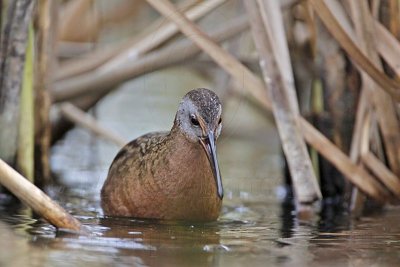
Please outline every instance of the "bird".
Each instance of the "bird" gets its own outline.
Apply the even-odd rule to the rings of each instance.
[[[190,91],[184,96],[179,104],[172,128],[169,132],[152,132],[137,138],[126,145],[117,153],[109,169],[107,177],[101,190],[101,205],[105,216],[129,217],[149,219],[196,221],[214,221],[218,219],[221,208],[224,191],[217,156],[216,142],[221,133],[222,125],[222,105],[217,95],[211,90],[204,88],[198,88]]]

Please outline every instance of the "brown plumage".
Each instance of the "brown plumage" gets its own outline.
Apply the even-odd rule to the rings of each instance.
[[[222,202],[223,191],[216,154],[215,142],[221,132],[221,104],[216,94],[207,89],[202,88],[191,91],[184,97],[179,106],[171,132],[157,132],[144,135],[127,144],[116,156],[109,170],[108,176],[101,191],[101,202],[103,210],[106,215],[164,219],[203,221],[210,221],[218,218]]]

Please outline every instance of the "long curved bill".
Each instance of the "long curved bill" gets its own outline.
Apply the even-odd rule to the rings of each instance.
[[[205,138],[200,141],[205,151],[211,166],[214,176],[215,181],[217,188],[217,193],[219,198],[222,199],[223,197],[223,188],[222,181],[217,158],[216,151],[215,137],[213,131],[209,131],[206,138]]]

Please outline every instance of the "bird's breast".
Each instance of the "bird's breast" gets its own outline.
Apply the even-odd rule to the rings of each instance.
[[[165,197],[166,208],[168,216],[185,217],[185,219],[202,220],[212,220],[217,219],[221,205],[221,201],[217,195],[217,191],[215,182],[211,167],[205,152],[200,144],[192,143],[171,151],[167,160],[166,168],[158,168],[160,172],[155,174],[158,178],[159,188],[162,188],[162,193]]]

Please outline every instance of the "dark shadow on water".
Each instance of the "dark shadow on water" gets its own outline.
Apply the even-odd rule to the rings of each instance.
[[[293,200],[291,190],[287,188],[287,192],[288,192],[290,191],[289,195],[285,198],[281,205],[281,223],[280,234],[282,238],[288,238],[292,237],[293,233],[293,230],[295,226],[296,215],[295,214],[295,208],[293,204]]]
[[[322,170],[319,175],[324,178],[320,180],[322,191],[323,199],[321,202],[321,209],[318,215],[319,217],[316,223],[311,223],[310,227],[313,227],[312,231],[316,234],[320,232],[334,232],[348,229],[352,218],[349,216],[344,198],[344,192],[345,184],[339,172],[332,166],[319,156],[320,163],[324,166],[320,166]],[[295,214],[294,195],[287,161],[283,155],[284,161],[284,182],[286,195],[281,204],[281,211],[282,226],[280,230],[282,238],[291,238],[297,226],[297,218]]]
[[[335,232],[349,229],[351,221],[351,218],[348,213],[341,200],[334,200],[330,199],[322,202],[322,207],[318,215],[317,223],[310,223],[310,227],[314,229],[311,230],[316,234],[320,232]],[[291,238],[295,232],[298,222],[293,201],[291,190],[289,190],[288,197],[282,202],[281,207],[281,223],[280,234],[282,238]]]
[[[350,227],[351,218],[348,213],[341,200],[335,201],[323,201],[322,208],[320,212],[320,217],[317,228],[319,232],[335,232],[347,229]]]

